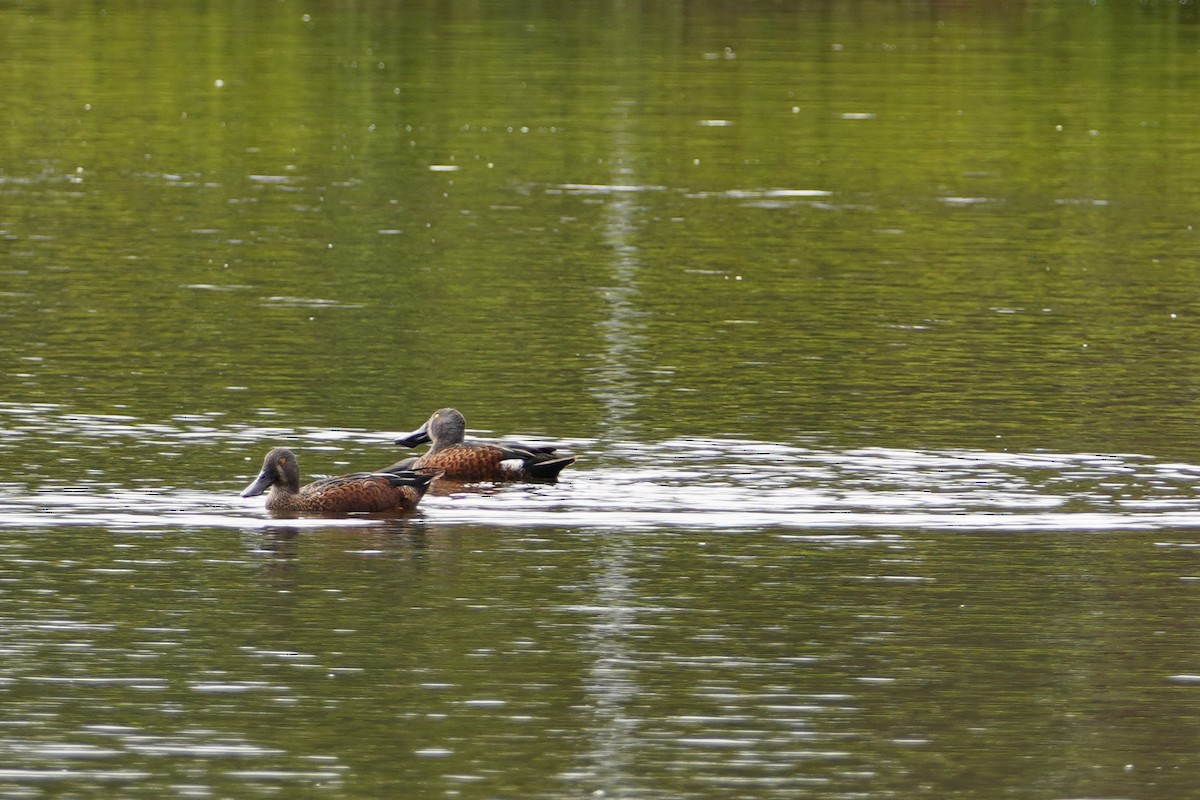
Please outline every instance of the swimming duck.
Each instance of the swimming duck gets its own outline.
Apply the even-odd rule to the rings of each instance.
[[[242,492],[242,497],[257,496],[270,489],[266,504],[268,510],[277,511],[333,513],[374,512],[397,510],[409,511],[415,509],[431,482],[440,475],[432,471],[420,473],[401,469],[391,469],[375,473],[361,472],[318,480],[301,487],[299,466],[295,455],[290,449],[279,447],[268,452],[258,477]]]
[[[446,480],[464,482],[490,482],[527,480],[552,482],[556,480],[561,470],[576,460],[575,456],[555,454],[555,447],[514,444],[464,443],[466,425],[464,416],[454,408],[444,408],[437,411],[418,429],[395,440],[396,444],[409,447],[432,441],[431,449],[414,460],[407,459],[390,468],[441,471]]]

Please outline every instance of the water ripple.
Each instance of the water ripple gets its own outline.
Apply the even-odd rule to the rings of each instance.
[[[1141,454],[910,450],[876,447],[837,449],[738,439],[680,437],[659,442],[572,440],[558,443],[581,457],[557,485],[441,486],[427,497],[409,525],[444,524],[630,529],[677,527],[706,529],[879,529],[1034,530],[1074,531],[1200,527],[1200,497],[1195,488],[1200,466],[1156,460]],[[202,526],[254,530],[279,524],[263,511],[261,499],[243,500],[237,493],[257,461],[258,449],[283,440],[306,450],[361,450],[384,463],[395,453],[386,447],[395,432],[228,424],[217,414],[180,414],[164,422],[146,422],[124,414],[69,414],[53,404],[26,406],[0,403],[0,450],[20,438],[111,442],[106,447],[170,446],[171,452],[189,446],[247,448],[247,474],[222,484],[179,488],[162,484],[156,475],[171,473],[150,468],[134,488],[109,480],[98,470],[72,474],[70,483],[47,482],[32,488],[0,481],[0,526],[40,527],[98,525],[126,528]],[[377,518],[353,516],[288,520],[289,528],[381,524]]]

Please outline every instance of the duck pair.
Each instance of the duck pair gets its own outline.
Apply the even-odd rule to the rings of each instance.
[[[562,469],[575,461],[575,456],[556,454],[554,447],[507,444],[468,443],[464,441],[466,425],[464,416],[452,407],[437,410],[419,429],[395,440],[396,444],[411,447],[430,441],[432,447],[423,455],[406,459],[376,472],[363,472],[323,479],[301,487],[298,462],[294,453],[286,448],[274,448],[266,457],[259,475],[242,493],[243,497],[256,496],[270,490],[265,506],[271,511],[330,513],[408,511],[415,509],[433,481],[438,478],[456,482],[555,481]]]

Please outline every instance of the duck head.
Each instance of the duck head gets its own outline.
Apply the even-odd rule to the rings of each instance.
[[[268,453],[264,460],[259,476],[242,492],[241,497],[250,497],[260,495],[277,484],[289,492],[298,492],[300,484],[300,472],[295,454],[287,448],[275,448]]]
[[[420,428],[395,440],[395,444],[407,447],[413,447],[426,442],[433,442],[434,448],[461,443],[465,436],[465,419],[461,413],[453,408],[444,408],[435,412]]]

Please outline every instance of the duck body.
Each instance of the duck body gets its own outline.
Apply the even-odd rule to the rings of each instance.
[[[392,469],[373,473],[361,472],[323,479],[301,486],[297,457],[288,448],[274,448],[266,457],[259,475],[242,493],[243,497],[257,496],[269,490],[266,505],[267,510],[278,512],[342,513],[397,511],[410,511],[416,508],[432,481],[440,476],[434,471],[418,472],[401,469]]]
[[[562,469],[576,461],[573,455],[557,454],[555,447],[505,443],[498,444],[465,442],[465,417],[454,408],[444,408],[436,412],[418,429],[396,440],[396,444],[411,447],[431,441],[431,448],[421,456],[399,462],[388,469],[408,468],[413,470],[442,472],[446,480],[461,482],[556,481]]]

